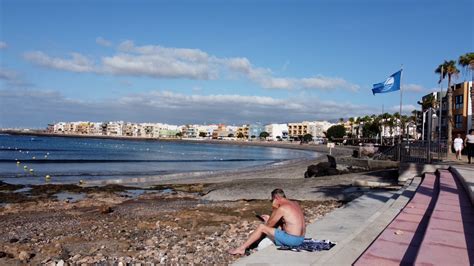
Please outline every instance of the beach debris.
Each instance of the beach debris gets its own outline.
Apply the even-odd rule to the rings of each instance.
[[[402,235],[403,233],[403,231],[399,230],[397,230],[393,233],[396,235]]]
[[[34,169],[29,169],[29,172],[32,173],[34,172]]]
[[[17,165],[20,164],[20,161],[17,161],[16,163]]]
[[[51,180],[51,176],[50,175],[46,175],[45,178],[47,181]]]
[[[33,156],[32,159],[35,160],[36,158],[37,157]]]
[[[83,180],[79,180],[79,185],[81,185],[85,184],[85,181]]]
[[[25,166],[22,167],[25,169],[25,170],[29,168],[25,165]]]
[[[49,157],[46,155],[44,155],[45,160],[47,158]]]

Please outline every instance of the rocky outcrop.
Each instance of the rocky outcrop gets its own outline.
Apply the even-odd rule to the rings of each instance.
[[[332,155],[327,155],[328,158],[328,162],[321,162],[315,165],[312,165],[308,166],[307,170],[305,173],[304,177],[307,178],[322,176],[335,175],[337,175],[341,173],[341,171],[337,169],[337,165],[335,157],[331,156]]]

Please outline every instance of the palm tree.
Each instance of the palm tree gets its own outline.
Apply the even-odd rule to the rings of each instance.
[[[351,134],[353,134],[353,128],[354,130],[353,126],[355,121],[354,117],[350,117],[348,120],[350,124],[351,128]]]
[[[460,56],[458,60],[458,64],[468,73],[470,71],[472,75],[472,76],[471,80],[474,81],[474,53],[467,53],[465,54]]]
[[[471,77],[471,92],[470,90],[471,96],[472,101],[473,101],[471,105],[472,111],[474,114],[474,87],[473,89],[474,81],[474,53],[470,52],[460,56],[458,61],[460,66],[468,72],[470,71],[472,76]],[[472,116],[472,121],[474,125],[474,116]]]
[[[459,70],[457,69],[455,60],[451,60],[449,61],[445,60],[443,64],[439,65],[435,70],[435,73],[442,74],[442,78],[448,77],[447,101],[448,105],[447,109],[448,109],[447,125],[448,129],[447,136],[448,143],[448,147],[451,147],[452,143],[452,136],[453,122],[452,115],[453,117],[452,106],[452,91],[451,84],[452,78],[457,76],[459,74]],[[448,153],[451,153],[451,148],[448,148]]]
[[[423,110],[425,110],[431,108],[436,108],[438,106],[438,102],[433,94],[430,94],[423,100],[422,105]]]

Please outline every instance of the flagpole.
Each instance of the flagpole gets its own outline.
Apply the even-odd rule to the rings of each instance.
[[[438,160],[440,160],[441,150],[441,146],[442,128],[442,97],[443,99],[442,92],[443,92],[442,83],[444,68],[445,67],[441,66],[441,74],[440,81],[442,82],[439,82],[440,86],[439,105],[439,118],[438,116],[439,121],[438,126],[439,126],[438,139]]]
[[[403,89],[402,82],[403,68],[403,64],[401,65],[400,80],[400,103],[399,122],[399,136],[398,141],[399,145],[398,154],[400,163],[401,161],[401,148],[402,142],[401,144],[402,138],[402,120],[401,122],[402,116],[402,105]]]
[[[382,123],[381,138],[381,146],[383,146],[383,140],[384,128],[385,130],[384,125],[384,104],[382,104]]]

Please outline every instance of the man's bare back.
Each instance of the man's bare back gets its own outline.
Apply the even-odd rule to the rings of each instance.
[[[281,209],[282,215],[281,219],[282,225],[282,229],[287,233],[292,235],[301,236],[305,234],[305,224],[304,215],[302,210],[298,203],[293,201],[287,200],[287,202],[279,206],[279,209]]]

